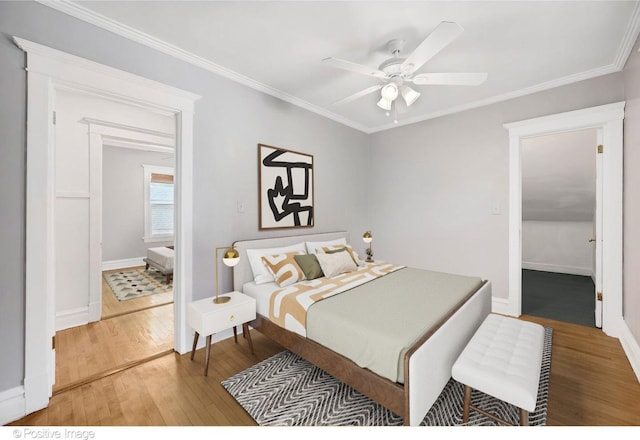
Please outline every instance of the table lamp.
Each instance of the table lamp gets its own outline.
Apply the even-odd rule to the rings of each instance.
[[[373,239],[372,235],[370,231],[367,231],[363,234],[362,238],[365,243],[369,244],[369,246],[366,250],[367,257],[366,262],[370,263],[374,261],[372,257],[373,256],[371,243]]]
[[[240,256],[237,250],[232,246],[223,246],[219,247],[216,247],[215,251],[216,255],[216,295],[213,301],[216,304],[227,303],[231,298],[227,296],[218,296],[219,289],[218,272],[219,261],[218,260],[220,250],[225,249],[223,258],[223,262],[226,266],[231,267],[237,265],[240,260]]]

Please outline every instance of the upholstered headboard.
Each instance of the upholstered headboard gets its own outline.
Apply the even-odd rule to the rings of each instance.
[[[253,274],[246,251],[248,249],[272,248],[292,245],[303,242],[312,241],[327,241],[342,238],[349,240],[349,236],[348,232],[342,231],[336,232],[320,233],[314,234],[290,236],[271,238],[236,241],[234,245],[237,250],[240,254],[240,261],[237,265],[233,267],[233,287],[235,291],[242,292],[242,288],[244,284],[253,280]]]

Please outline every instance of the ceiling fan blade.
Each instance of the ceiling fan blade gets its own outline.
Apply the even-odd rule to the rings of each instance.
[[[359,64],[331,57],[322,60],[323,63],[337,68],[378,78],[383,79],[386,77],[385,73],[375,68],[373,68]]]
[[[481,85],[487,78],[487,73],[425,73],[414,76],[410,81],[417,85]]]
[[[345,104],[353,101],[359,98],[379,90],[383,87],[383,83],[379,85],[373,86],[356,93],[333,103],[334,106]]]
[[[459,36],[464,30],[460,25],[454,22],[441,22],[436,28],[406,59],[401,66],[401,71],[410,73],[416,71],[421,67],[429,60]]]

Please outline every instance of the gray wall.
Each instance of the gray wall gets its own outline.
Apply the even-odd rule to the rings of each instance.
[[[403,264],[451,272],[473,274],[492,281],[494,298],[508,298],[508,177],[509,141],[505,123],[620,101],[624,100],[623,74],[617,73],[484,107],[372,135],[370,209],[372,213],[371,223],[375,234],[375,248],[379,258]],[[500,215],[492,214],[494,206],[499,209]]]
[[[145,243],[142,239],[144,235],[144,170],[142,165],[153,165],[169,167],[173,167],[173,158],[171,154],[105,146],[103,150],[103,195],[102,262],[109,261],[145,257],[147,248],[168,245],[173,242],[151,242]]]
[[[294,231],[299,234],[346,230],[357,238],[366,227],[367,161],[369,136],[289,104],[122,38],[34,2],[0,2],[0,132],[2,136],[2,157],[0,161],[2,222],[0,228],[3,251],[0,257],[0,336],[2,342],[0,362],[0,391],[21,385],[24,374],[24,297],[25,199],[26,91],[25,54],[13,44],[11,37],[17,36],[196,93],[204,97],[196,103],[194,127],[194,210],[193,294],[196,299],[208,295],[215,281],[213,269],[215,264],[214,248],[241,239],[292,234],[291,230],[272,232],[259,231],[257,208],[257,143],[263,143],[315,155],[315,228]],[[231,289],[231,271],[223,271],[221,289]],[[239,199],[247,206],[245,213],[236,213]]]
[[[623,231],[624,241],[624,278],[623,282],[624,296],[623,300],[625,321],[629,327],[636,341],[640,341],[640,177],[640,52],[640,43],[637,41],[624,70],[624,82],[626,99],[624,133],[624,227]]]

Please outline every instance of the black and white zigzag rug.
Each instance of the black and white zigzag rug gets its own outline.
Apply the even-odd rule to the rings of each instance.
[[[284,351],[222,382],[225,388],[260,426],[389,426],[402,425],[403,419],[289,351]],[[449,426],[462,425],[463,385],[451,379],[422,422],[421,426]],[[551,362],[552,328],[545,328],[545,341],[536,410],[528,415],[531,426],[545,425],[546,421],[549,375]],[[515,424],[519,424],[518,408],[474,390],[472,394],[472,404]],[[496,422],[472,410],[468,425],[485,426],[499,425]]]

